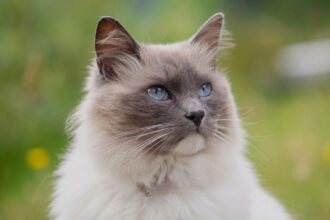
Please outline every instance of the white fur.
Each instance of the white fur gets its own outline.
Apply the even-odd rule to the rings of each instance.
[[[172,153],[155,157],[128,157],[126,149],[130,149],[127,143],[118,143],[104,131],[100,124],[100,119],[91,113],[94,106],[99,105],[105,109],[111,108],[111,97],[106,96],[122,90],[114,84],[108,87],[98,88],[95,78],[99,75],[98,70],[94,64],[87,85],[87,95],[75,114],[72,118],[76,125],[71,146],[56,173],[57,179],[50,214],[52,219],[61,220],[191,220],[290,220],[289,216],[280,204],[266,192],[261,187],[251,165],[244,155],[245,135],[240,123],[229,84],[224,77],[219,78],[218,83],[222,83],[229,95],[229,105],[232,115],[228,140],[206,139],[199,135],[192,135],[181,141]],[[183,43],[163,46],[149,46],[145,53],[151,52],[148,56],[157,59],[156,53],[167,53],[171,56],[171,51],[181,51],[174,56],[182,56],[191,60],[205,72],[210,66],[205,65],[215,56],[216,51],[210,53],[206,48],[196,44],[182,47]],[[137,72],[140,64],[129,58],[125,66],[129,66]],[[95,101],[101,96],[107,101],[100,103]],[[141,78],[131,78],[134,82],[139,83]],[[117,70],[130,73],[129,69]],[[148,75],[148,70],[143,72]]]
[[[261,188],[250,164],[245,158],[243,149],[244,141],[244,134],[237,120],[234,134],[238,136],[230,143],[221,143],[215,140],[207,142],[202,141],[199,137],[192,137],[180,145],[180,153],[163,156],[150,161],[140,161],[133,164],[128,163],[126,167],[117,167],[110,163],[106,165],[98,156],[98,143],[99,132],[87,123],[88,119],[86,113],[89,102],[88,97],[80,109],[80,119],[86,123],[81,123],[75,133],[72,145],[57,173],[58,178],[51,208],[51,218],[58,220],[70,220],[74,219],[87,220],[95,219],[100,220],[190,220],[286,220],[290,218],[279,203]],[[153,175],[159,171],[159,184],[150,196],[146,196],[137,186],[138,182],[151,187]],[[193,155],[186,155],[188,146],[193,143],[193,139],[197,144]],[[168,181],[163,181],[166,175]],[[231,108],[235,109],[234,103]]]

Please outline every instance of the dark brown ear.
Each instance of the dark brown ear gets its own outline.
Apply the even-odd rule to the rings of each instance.
[[[205,45],[211,50],[218,50],[218,49],[220,45],[220,40],[224,23],[224,15],[221,13],[216,13],[207,20],[199,29],[196,34],[192,37],[191,42],[192,43],[204,44]]]
[[[98,23],[95,40],[96,59],[99,70],[102,75],[108,78],[112,79],[118,77],[115,71],[115,65],[124,65],[123,61],[123,57],[127,56],[131,56],[135,58],[140,60],[139,49],[139,45],[135,41],[120,23],[114,19],[110,17],[102,17]]]

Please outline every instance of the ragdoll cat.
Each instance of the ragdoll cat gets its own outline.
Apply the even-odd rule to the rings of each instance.
[[[241,126],[229,84],[223,73],[217,69],[217,54],[222,46],[220,42],[224,24],[224,15],[218,12],[208,20],[190,40],[172,44],[156,45],[137,43],[117,20],[109,17],[103,17],[98,24],[95,43],[96,57],[91,66],[84,99],[70,119],[73,135],[71,145],[56,174],[57,178],[51,209],[51,218],[58,220],[225,220],[288,220],[289,216],[278,202],[262,189],[251,165],[244,156],[245,134]]]

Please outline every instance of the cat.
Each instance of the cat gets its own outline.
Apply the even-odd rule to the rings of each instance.
[[[218,13],[208,19],[192,37],[186,41],[163,45],[138,44],[118,21],[110,17],[101,17],[97,27],[95,45],[96,57],[91,65],[85,89],[86,94],[83,100],[69,120],[72,134],[71,144],[56,173],[56,183],[50,210],[50,218],[57,220],[92,220],[203,220],[289,220],[290,216],[279,202],[267,193],[260,185],[254,170],[244,154],[245,138],[246,134],[242,127],[228,81],[222,71],[217,68],[218,53],[224,47],[221,40],[224,30],[224,14]]]

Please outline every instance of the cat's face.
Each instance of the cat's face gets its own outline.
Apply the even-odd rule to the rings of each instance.
[[[98,74],[92,76],[93,82],[90,91],[93,101],[91,108],[91,113],[97,119],[99,128],[126,148],[133,148],[140,151],[157,154],[165,154],[173,152],[180,152],[185,154],[196,153],[204,148],[205,143],[210,139],[215,138],[225,139],[231,116],[229,87],[226,80],[216,69],[216,59],[223,22],[222,14],[216,14],[205,23],[193,38],[186,42],[170,45],[145,45],[136,43],[123,27],[112,18],[103,18],[99,23],[96,38],[96,45]]]

